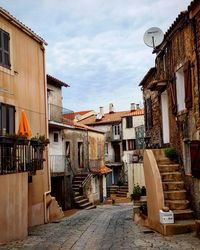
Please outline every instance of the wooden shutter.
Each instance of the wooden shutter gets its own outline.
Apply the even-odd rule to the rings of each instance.
[[[191,109],[192,107],[192,90],[191,73],[190,62],[188,61],[184,66],[184,78],[185,94],[185,104],[187,109]]]
[[[146,98],[146,119],[147,129],[151,129],[153,127],[153,123],[152,108],[152,101],[150,96],[147,100]]]
[[[176,77],[174,76],[175,77],[171,80],[170,85],[171,102],[172,104],[172,113],[175,114],[177,113],[177,102],[176,87]]]
[[[0,134],[2,134],[4,128],[6,130],[5,132],[9,134],[14,134],[15,132],[15,108],[14,106],[1,103],[0,104]]]
[[[2,64],[4,66],[10,67],[10,51],[9,44],[10,38],[9,33],[6,32],[2,30],[0,30],[0,64]]]
[[[200,178],[200,141],[196,140],[192,141],[191,140],[190,147],[191,164],[192,175],[195,177]]]

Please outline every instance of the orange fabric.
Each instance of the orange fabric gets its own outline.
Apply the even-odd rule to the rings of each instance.
[[[24,111],[22,111],[20,122],[18,131],[18,135],[22,135],[22,136],[24,135],[28,137],[29,139],[31,136],[31,132],[28,120],[27,119],[26,115]]]

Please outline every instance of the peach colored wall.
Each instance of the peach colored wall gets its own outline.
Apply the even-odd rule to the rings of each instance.
[[[16,173],[18,174],[0,175],[0,225],[1,229],[0,232],[0,243],[12,240],[22,239],[27,236],[28,230],[27,232],[28,218],[28,173]]]
[[[7,69],[1,66],[0,67],[0,102],[10,104],[15,106],[16,110],[15,118],[16,124],[15,132],[17,133],[22,110],[25,111],[31,128],[32,136],[39,134],[48,136],[48,129],[46,86],[45,59],[45,49],[43,44],[38,42],[28,35],[22,30],[16,27],[15,25],[8,21],[0,15],[0,28],[4,30],[10,34],[10,49],[11,69]],[[43,198],[44,193],[50,189],[49,172],[48,165],[47,163],[42,171],[37,171],[35,176],[33,176],[33,182],[28,185],[28,218],[29,222],[28,225],[31,226],[44,223],[44,211]],[[0,213],[0,217],[5,215]],[[12,206],[12,201],[9,205]]]
[[[159,214],[159,210],[163,208],[164,206],[164,199],[163,192],[162,183],[159,170],[153,153],[152,150],[144,150],[144,163],[143,161],[144,167],[144,173],[145,181],[147,192],[147,197],[148,217],[148,222],[150,227],[160,232],[162,232],[162,228],[160,222]]]

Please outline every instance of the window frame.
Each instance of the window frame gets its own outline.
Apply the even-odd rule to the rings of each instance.
[[[127,140],[128,144],[127,150],[129,151],[137,149],[136,148],[136,140],[134,139],[129,139]]]
[[[127,116],[126,119],[126,128],[133,128],[133,117],[131,116]]]
[[[15,111],[15,106],[0,102],[0,134],[3,135],[4,133],[11,134],[15,134],[15,115],[16,109]],[[5,130],[5,131],[2,130],[6,129]]]
[[[10,51],[10,34],[4,30],[0,28],[0,66],[10,69],[11,68]],[[6,41],[7,39],[7,43]]]

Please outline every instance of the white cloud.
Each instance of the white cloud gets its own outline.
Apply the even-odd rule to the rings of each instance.
[[[154,66],[154,56],[151,49],[145,46],[143,42],[143,34],[150,26],[159,26],[165,32],[179,13],[186,8],[190,1],[188,0],[142,0],[138,1],[134,0],[78,0],[74,1],[68,0],[43,0],[39,1],[27,0],[19,0],[15,1],[9,0],[0,0],[0,4],[37,33],[48,42],[46,57],[48,73],[70,84],[71,88],[63,89],[63,105],[67,108],[75,110],[92,109],[96,109],[100,106],[107,106],[112,101],[117,110],[124,110],[129,108],[131,102],[142,102],[141,92],[138,85],[150,67]]]

